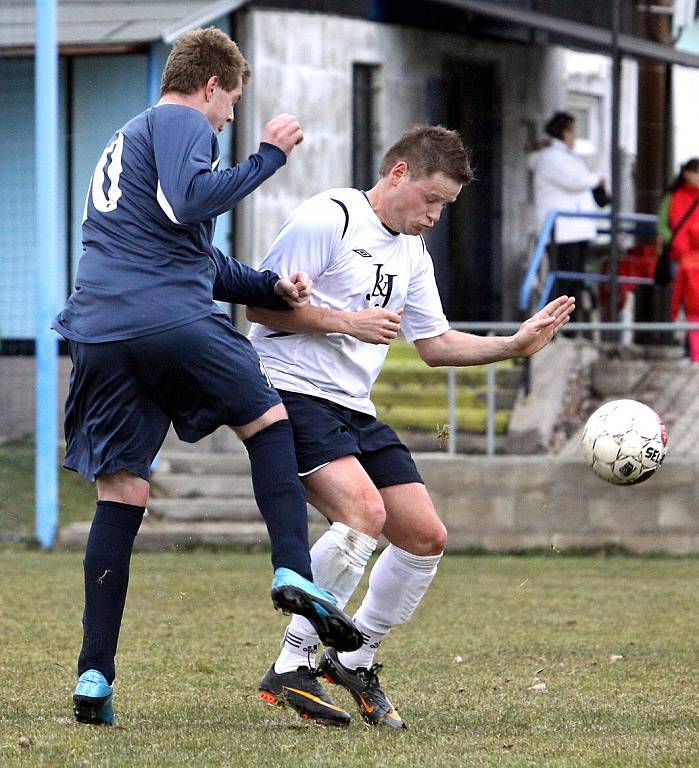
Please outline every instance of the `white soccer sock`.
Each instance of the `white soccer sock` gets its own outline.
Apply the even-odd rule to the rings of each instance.
[[[365,642],[358,651],[339,653],[339,660],[346,668],[371,667],[379,645],[390,629],[408,621],[434,578],[442,554],[430,556],[416,556],[390,544],[381,555],[372,569],[369,581],[369,589],[354,619],[355,623],[365,637]]]
[[[281,646],[280,654],[273,667],[277,673],[282,673],[296,670],[300,667],[305,666],[315,668],[319,640],[311,628],[311,637],[305,637],[296,633],[290,624],[287,628]]]
[[[344,609],[359,584],[367,564],[377,544],[376,539],[350,528],[342,523],[336,522],[317,541],[311,549],[311,560],[314,582],[318,586],[331,591],[336,598],[338,607]],[[280,654],[274,666],[277,673],[296,670],[300,666],[315,666],[315,658],[319,639],[312,625],[302,616],[294,615],[285,633]]]

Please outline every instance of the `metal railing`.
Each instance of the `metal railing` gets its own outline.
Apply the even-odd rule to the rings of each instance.
[[[538,277],[548,244],[555,243],[553,236],[555,223],[558,218],[583,218],[603,220],[611,220],[611,213],[595,212],[579,212],[551,210],[547,215],[538,237],[529,265],[520,289],[519,298],[519,309],[526,313],[531,309],[533,292],[538,282]],[[596,282],[609,282],[610,275],[590,273],[562,272],[552,271],[548,276],[537,305],[537,310],[545,305],[557,277],[572,279],[588,280]],[[616,216],[619,222],[635,225],[625,230],[630,233],[637,232],[640,225],[648,225],[657,223],[657,216],[648,214],[628,213],[621,213]],[[648,278],[617,276],[617,282],[627,284],[651,284],[652,280]]]
[[[620,333],[624,331],[653,332],[682,332],[690,330],[699,330],[699,322],[687,322],[683,321],[671,322],[600,322],[571,322],[566,325],[566,330],[573,332],[583,331]],[[488,363],[487,367],[486,380],[486,454],[489,458],[495,455],[496,395],[496,363]],[[456,454],[457,434],[456,401],[456,367],[449,367],[447,373],[447,427],[448,431],[447,452],[451,455]],[[454,322],[449,324],[452,329],[467,332],[484,332],[488,335],[503,335],[516,332],[522,323],[508,322]]]

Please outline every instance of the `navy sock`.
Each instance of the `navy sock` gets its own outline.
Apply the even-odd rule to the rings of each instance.
[[[250,458],[253,487],[256,501],[266,523],[272,550],[272,561],[274,568],[283,567],[292,569],[307,579],[312,580],[308,535],[308,521],[305,490],[298,476],[298,467],[294,451],[292,427],[287,419],[275,422],[243,441]]]
[[[98,501],[86,547],[84,563],[85,603],[83,618],[83,642],[78,664],[78,675],[89,669],[98,669],[111,685],[115,675],[115,666],[114,662],[129,580],[129,565],[134,540],[141,524],[145,508],[113,501]]]

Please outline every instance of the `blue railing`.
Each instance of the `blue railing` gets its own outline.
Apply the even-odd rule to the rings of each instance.
[[[552,210],[547,215],[537,240],[535,248],[519,293],[519,309],[527,313],[531,307],[532,294],[537,282],[537,277],[549,242],[554,242],[552,236],[556,220],[560,217],[611,220],[611,213],[597,212],[577,212]],[[545,305],[557,277],[572,279],[588,280],[596,282],[608,282],[611,276],[602,274],[555,271],[549,273],[540,297],[537,310]],[[637,230],[639,224],[656,224],[657,216],[648,214],[628,213],[621,213],[617,215],[617,220],[622,223],[630,223],[636,225],[631,231]],[[651,278],[629,277],[620,276],[616,278],[619,283],[632,284],[652,284]]]

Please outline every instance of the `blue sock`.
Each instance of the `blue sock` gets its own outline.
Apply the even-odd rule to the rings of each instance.
[[[286,419],[275,422],[243,441],[250,458],[253,487],[256,501],[267,526],[272,550],[272,561],[274,568],[285,567],[295,571],[305,578],[312,580],[308,535],[308,521],[305,490],[298,476],[298,467],[294,451],[293,434],[290,422]]]
[[[104,675],[110,685],[116,675],[114,662],[129,580],[129,566],[133,543],[141,523],[145,508],[113,501],[98,501],[86,547],[84,563],[85,605],[83,617],[83,642],[78,664],[78,675],[89,669],[96,669]]]

